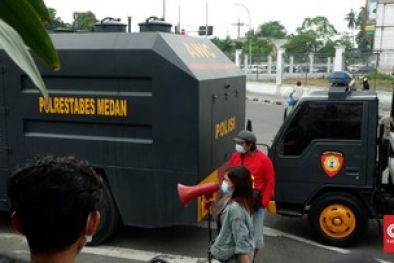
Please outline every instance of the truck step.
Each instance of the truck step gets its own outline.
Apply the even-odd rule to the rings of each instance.
[[[284,215],[284,216],[297,217],[302,217],[304,214],[298,211],[282,209],[281,209],[277,211],[277,214]]]

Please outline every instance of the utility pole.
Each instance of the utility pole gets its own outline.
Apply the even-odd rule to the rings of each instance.
[[[208,36],[208,0],[206,3],[206,21],[205,34],[206,39]]]
[[[181,7],[179,3],[178,16],[178,29],[180,33],[181,30]]]
[[[236,23],[232,23],[233,26],[237,26],[237,31],[238,37],[237,37],[239,40],[240,36],[240,30],[241,26],[244,26],[245,24],[240,22],[240,18],[238,18],[238,22]]]
[[[244,6],[246,5],[240,4],[235,4],[236,6],[240,6],[244,8],[247,12],[249,19],[249,35],[250,33],[249,40],[249,65],[252,65],[252,35],[251,18],[250,13],[248,7]],[[246,36],[245,37],[246,39]]]
[[[356,37],[355,33],[356,29],[356,14],[354,10],[353,9],[352,7],[351,12],[353,15],[353,22],[352,20],[353,24],[352,32],[353,40],[353,48],[356,48]]]
[[[166,5],[165,0],[163,0],[163,15],[162,18],[164,22],[165,20]]]

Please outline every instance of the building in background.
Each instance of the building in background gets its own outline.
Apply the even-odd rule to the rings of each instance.
[[[376,22],[375,28],[374,39],[374,50],[377,54],[377,66],[379,71],[383,73],[392,74],[394,71],[394,0],[377,0],[376,12],[376,16],[371,16],[370,19],[374,18]],[[376,1],[376,0],[367,0],[367,3],[370,2]],[[367,4],[367,7],[373,7],[373,5]],[[366,14],[370,14],[369,10],[367,10]]]

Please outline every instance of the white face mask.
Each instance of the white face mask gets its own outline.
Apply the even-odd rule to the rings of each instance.
[[[238,144],[235,145],[235,150],[240,153],[243,154],[247,151],[243,148],[244,147]]]
[[[221,189],[223,193],[223,194],[228,195],[226,194],[231,194],[232,192],[230,189],[230,187],[227,182],[223,180],[221,187]]]

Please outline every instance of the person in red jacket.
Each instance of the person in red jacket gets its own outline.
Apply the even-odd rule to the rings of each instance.
[[[256,258],[258,251],[264,247],[264,238],[263,234],[264,220],[266,212],[266,208],[273,194],[275,181],[275,177],[274,168],[272,162],[267,155],[257,148],[256,143],[256,137],[253,132],[245,130],[239,133],[234,139],[236,152],[232,154],[229,163],[230,166],[244,165],[250,170],[253,182],[253,188],[261,191],[261,206],[252,216],[254,231],[254,239],[255,245],[254,258]]]

